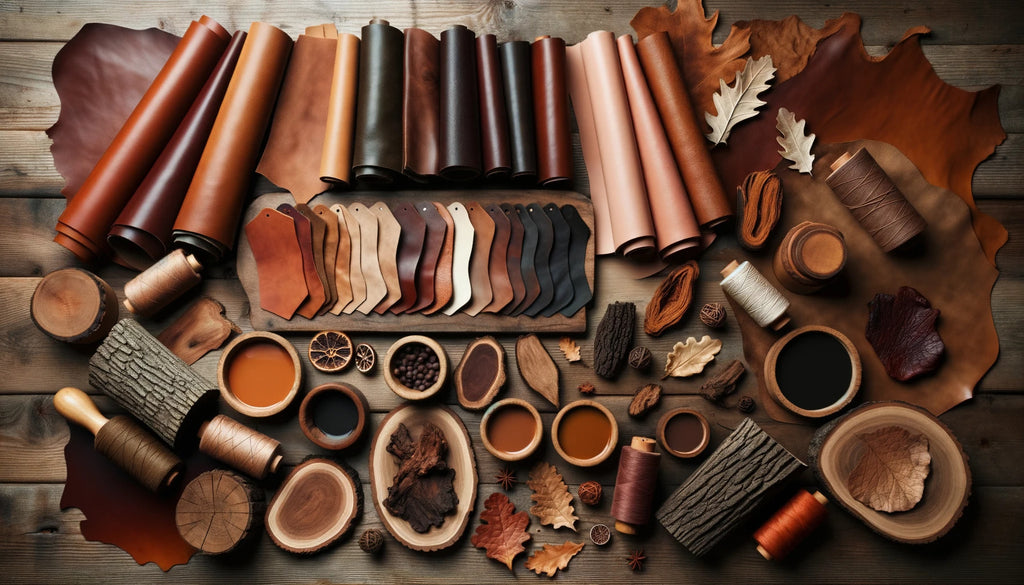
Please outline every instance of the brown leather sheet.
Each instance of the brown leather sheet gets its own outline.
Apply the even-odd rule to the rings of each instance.
[[[344,222],[349,238],[349,258],[348,281],[351,292],[351,300],[339,310],[346,314],[351,314],[366,300],[366,282],[363,275],[362,262],[362,226],[349,208],[339,204],[331,205],[331,210],[338,216],[344,219],[338,221]]]
[[[522,272],[522,261],[525,232],[524,225],[514,205],[504,202],[500,207],[509,221],[511,227],[509,243],[506,258],[507,269],[513,292],[513,299],[500,312],[506,315],[511,314],[513,310],[521,304],[526,297],[526,285]]]
[[[305,204],[297,204],[296,209],[309,220],[311,232],[311,246],[317,274],[323,284],[325,296],[324,304],[316,313],[321,314],[331,307],[337,300],[336,287],[333,287],[334,292],[332,293],[331,279],[327,276],[333,276],[334,265],[331,266],[331,272],[328,272],[325,260],[325,243],[328,233],[326,222],[322,216]]]
[[[480,121],[475,40],[475,33],[462,25],[454,25],[441,33],[440,46],[440,120],[441,124],[439,170],[441,176],[450,181],[465,181],[477,178],[481,173]]]
[[[564,40],[556,37],[541,36],[532,43],[532,81],[538,164],[538,181],[543,187],[558,188],[568,187],[572,180],[572,160],[569,130],[568,95],[566,80],[566,57]]]
[[[262,308],[286,319],[290,319],[308,295],[303,268],[303,253],[298,240],[293,219],[289,216],[274,209],[266,208],[245,226],[245,232],[249,245],[253,252],[259,280],[260,304]]]
[[[417,299],[415,304],[406,311],[411,313],[418,312],[432,305],[435,297],[435,274],[447,233],[447,223],[432,203],[428,201],[419,201],[415,203],[416,210],[424,220],[426,230],[419,264],[417,268],[416,281]]]
[[[483,173],[487,178],[497,180],[507,178],[511,173],[512,164],[509,146],[509,131],[505,100],[505,92],[495,34],[485,34],[477,38],[476,46],[477,64],[477,76],[479,85],[480,123]]]
[[[353,294],[350,274],[352,258],[352,242],[342,205],[334,205],[329,208],[336,219],[338,226],[338,245],[334,276],[336,289],[338,293],[338,300],[329,311],[336,316],[353,301]]]
[[[401,226],[395,218],[390,208],[381,200],[370,206],[370,211],[377,216],[378,230],[378,247],[377,254],[380,270],[387,289],[387,294],[374,309],[375,313],[382,314],[386,311],[401,298],[401,285],[398,273],[397,258],[401,232]]]
[[[403,162],[402,122],[404,38],[402,32],[391,26],[386,20],[374,19],[362,28],[356,118],[355,139],[352,162],[354,180],[372,184],[392,184],[401,177]]]
[[[421,182],[438,176],[440,148],[440,41],[430,33],[420,29],[410,28],[405,30],[403,102],[402,106],[403,138],[403,171],[408,176]]]
[[[378,216],[362,203],[352,203],[349,207],[349,211],[359,224],[360,236],[360,264],[361,272],[365,285],[365,300],[357,306],[356,310],[365,315],[370,313],[388,294],[388,289],[382,271],[378,256],[379,236]]]
[[[339,243],[341,234],[337,216],[325,205],[316,205],[313,210],[323,223],[325,228],[323,243],[323,263],[326,283],[329,290],[329,301],[321,308],[320,315],[334,307],[340,299],[337,283],[336,275]]]
[[[360,41],[356,35],[346,33],[338,35],[334,64],[320,164],[320,179],[325,182],[350,186],[352,181],[351,176],[353,140],[355,128]]]

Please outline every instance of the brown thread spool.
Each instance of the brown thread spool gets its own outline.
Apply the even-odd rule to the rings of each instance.
[[[886,253],[900,247],[924,230],[926,222],[886,174],[866,149],[861,148],[854,154],[845,153],[831,164],[832,173],[826,178],[826,182],[861,225]]]
[[[69,420],[84,427],[95,435],[94,445],[97,451],[107,457],[151,491],[159,492],[168,488],[176,482],[183,467],[182,461],[157,439],[128,417],[120,415],[108,420],[99,411],[89,396],[78,388],[66,387],[59,390],[54,397],[54,406],[60,414]]]
[[[754,539],[758,542],[757,551],[767,560],[782,559],[786,556],[817,527],[824,521],[827,513],[825,506],[829,500],[817,490],[812,496],[808,491],[801,489],[779,510],[755,532]]]
[[[254,478],[261,479],[276,471],[282,459],[280,442],[266,435],[248,427],[224,415],[218,415],[209,421],[202,424],[199,429],[199,450],[204,453]]]
[[[616,521],[615,527],[618,532],[626,534],[637,534],[642,526],[649,522],[653,508],[654,495],[657,485],[657,477],[661,454],[654,452],[655,440],[650,438],[633,436],[630,446],[624,446],[621,451],[611,512]]]
[[[807,294],[819,290],[833,280],[844,269],[847,256],[847,249],[843,235],[839,230],[826,224],[805,221],[791,228],[780,244],[773,261],[773,270],[780,283],[792,292]]]
[[[202,266],[193,254],[187,255],[180,249],[176,249],[149,268],[126,283],[124,289],[126,298],[123,304],[130,312],[144,317],[152,315],[165,307],[201,281],[200,273]]]

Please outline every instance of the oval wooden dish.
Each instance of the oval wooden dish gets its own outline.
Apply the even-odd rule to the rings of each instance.
[[[429,406],[407,403],[391,411],[379,425],[370,449],[369,466],[372,499],[382,523],[395,539],[410,549],[429,552],[445,549],[459,540],[469,522],[476,501],[477,477],[475,458],[469,434],[460,418],[449,408],[442,406]],[[442,431],[448,444],[447,466],[455,470],[453,486],[458,502],[455,513],[446,517],[442,525],[438,527],[432,527],[425,533],[416,532],[409,522],[392,514],[384,504],[399,468],[396,457],[386,450],[392,436],[401,424],[405,425],[414,441],[418,439],[427,423],[431,423]]]
[[[384,361],[384,374],[385,382],[392,391],[403,399],[415,401],[424,400],[433,396],[443,387],[447,380],[449,367],[447,354],[439,343],[433,339],[422,335],[412,335],[401,338],[390,347]],[[392,362],[402,348],[412,344],[422,344],[432,351],[438,357],[439,369],[436,381],[430,386],[422,391],[406,386],[394,376]]]
[[[947,533],[961,516],[971,490],[971,471],[961,445],[946,426],[924,409],[901,402],[878,402],[861,406],[818,430],[812,439],[809,454],[818,478],[842,507],[863,521],[873,530],[895,541],[913,544],[932,542]],[[925,481],[923,497],[912,509],[902,512],[890,513],[877,511],[855,499],[848,486],[848,479],[865,449],[860,436],[893,426],[927,437],[931,460],[929,474]]]

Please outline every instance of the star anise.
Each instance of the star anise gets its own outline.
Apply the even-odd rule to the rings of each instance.
[[[643,571],[644,567],[644,562],[647,558],[642,549],[636,549],[626,559],[628,564],[632,571],[637,572]]]
[[[496,475],[496,479],[503,489],[507,491],[511,489],[518,481],[515,472],[510,467],[506,466]]]
[[[595,391],[595,386],[591,383],[587,382],[585,383],[581,383],[578,387],[579,392],[583,394],[593,394]]]

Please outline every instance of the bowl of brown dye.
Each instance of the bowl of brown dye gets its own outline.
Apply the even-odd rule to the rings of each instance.
[[[690,458],[695,457],[703,452],[709,444],[710,436],[710,427],[706,418],[696,410],[685,408],[676,408],[663,415],[657,424],[657,437],[663,449],[674,456],[682,458]]]
[[[845,335],[830,327],[813,325],[796,329],[775,342],[768,351],[764,364],[764,377],[769,393],[775,401],[791,412],[809,418],[820,418],[834,414],[850,403],[859,389],[861,378],[861,363],[858,352],[853,344]]]
[[[592,467],[604,462],[616,449],[618,438],[618,425],[612,413],[604,406],[594,400],[579,400],[568,404],[559,411],[552,424],[552,442],[555,449],[566,462],[582,467]]]
[[[528,457],[534,453],[542,440],[543,432],[542,420],[536,408],[524,400],[513,398],[507,398],[493,404],[485,411],[480,424],[480,432],[485,448],[498,459],[505,461],[519,461]]]
[[[365,396],[357,389],[346,384],[328,383],[314,388],[307,393],[299,407],[299,422],[303,432],[310,441],[323,448],[337,450],[348,448],[359,440],[366,428],[369,409]]]
[[[448,377],[449,365],[447,356],[443,348],[433,339],[420,335],[412,335],[400,339],[390,347],[384,362],[384,375],[386,384],[397,395],[407,400],[424,400],[436,394],[444,385]]]
[[[301,362],[295,349],[286,339],[273,333],[257,331],[238,336],[226,347],[221,356],[217,375],[221,396],[236,411],[251,417],[264,417],[273,415],[285,409],[296,396],[302,380]]]

